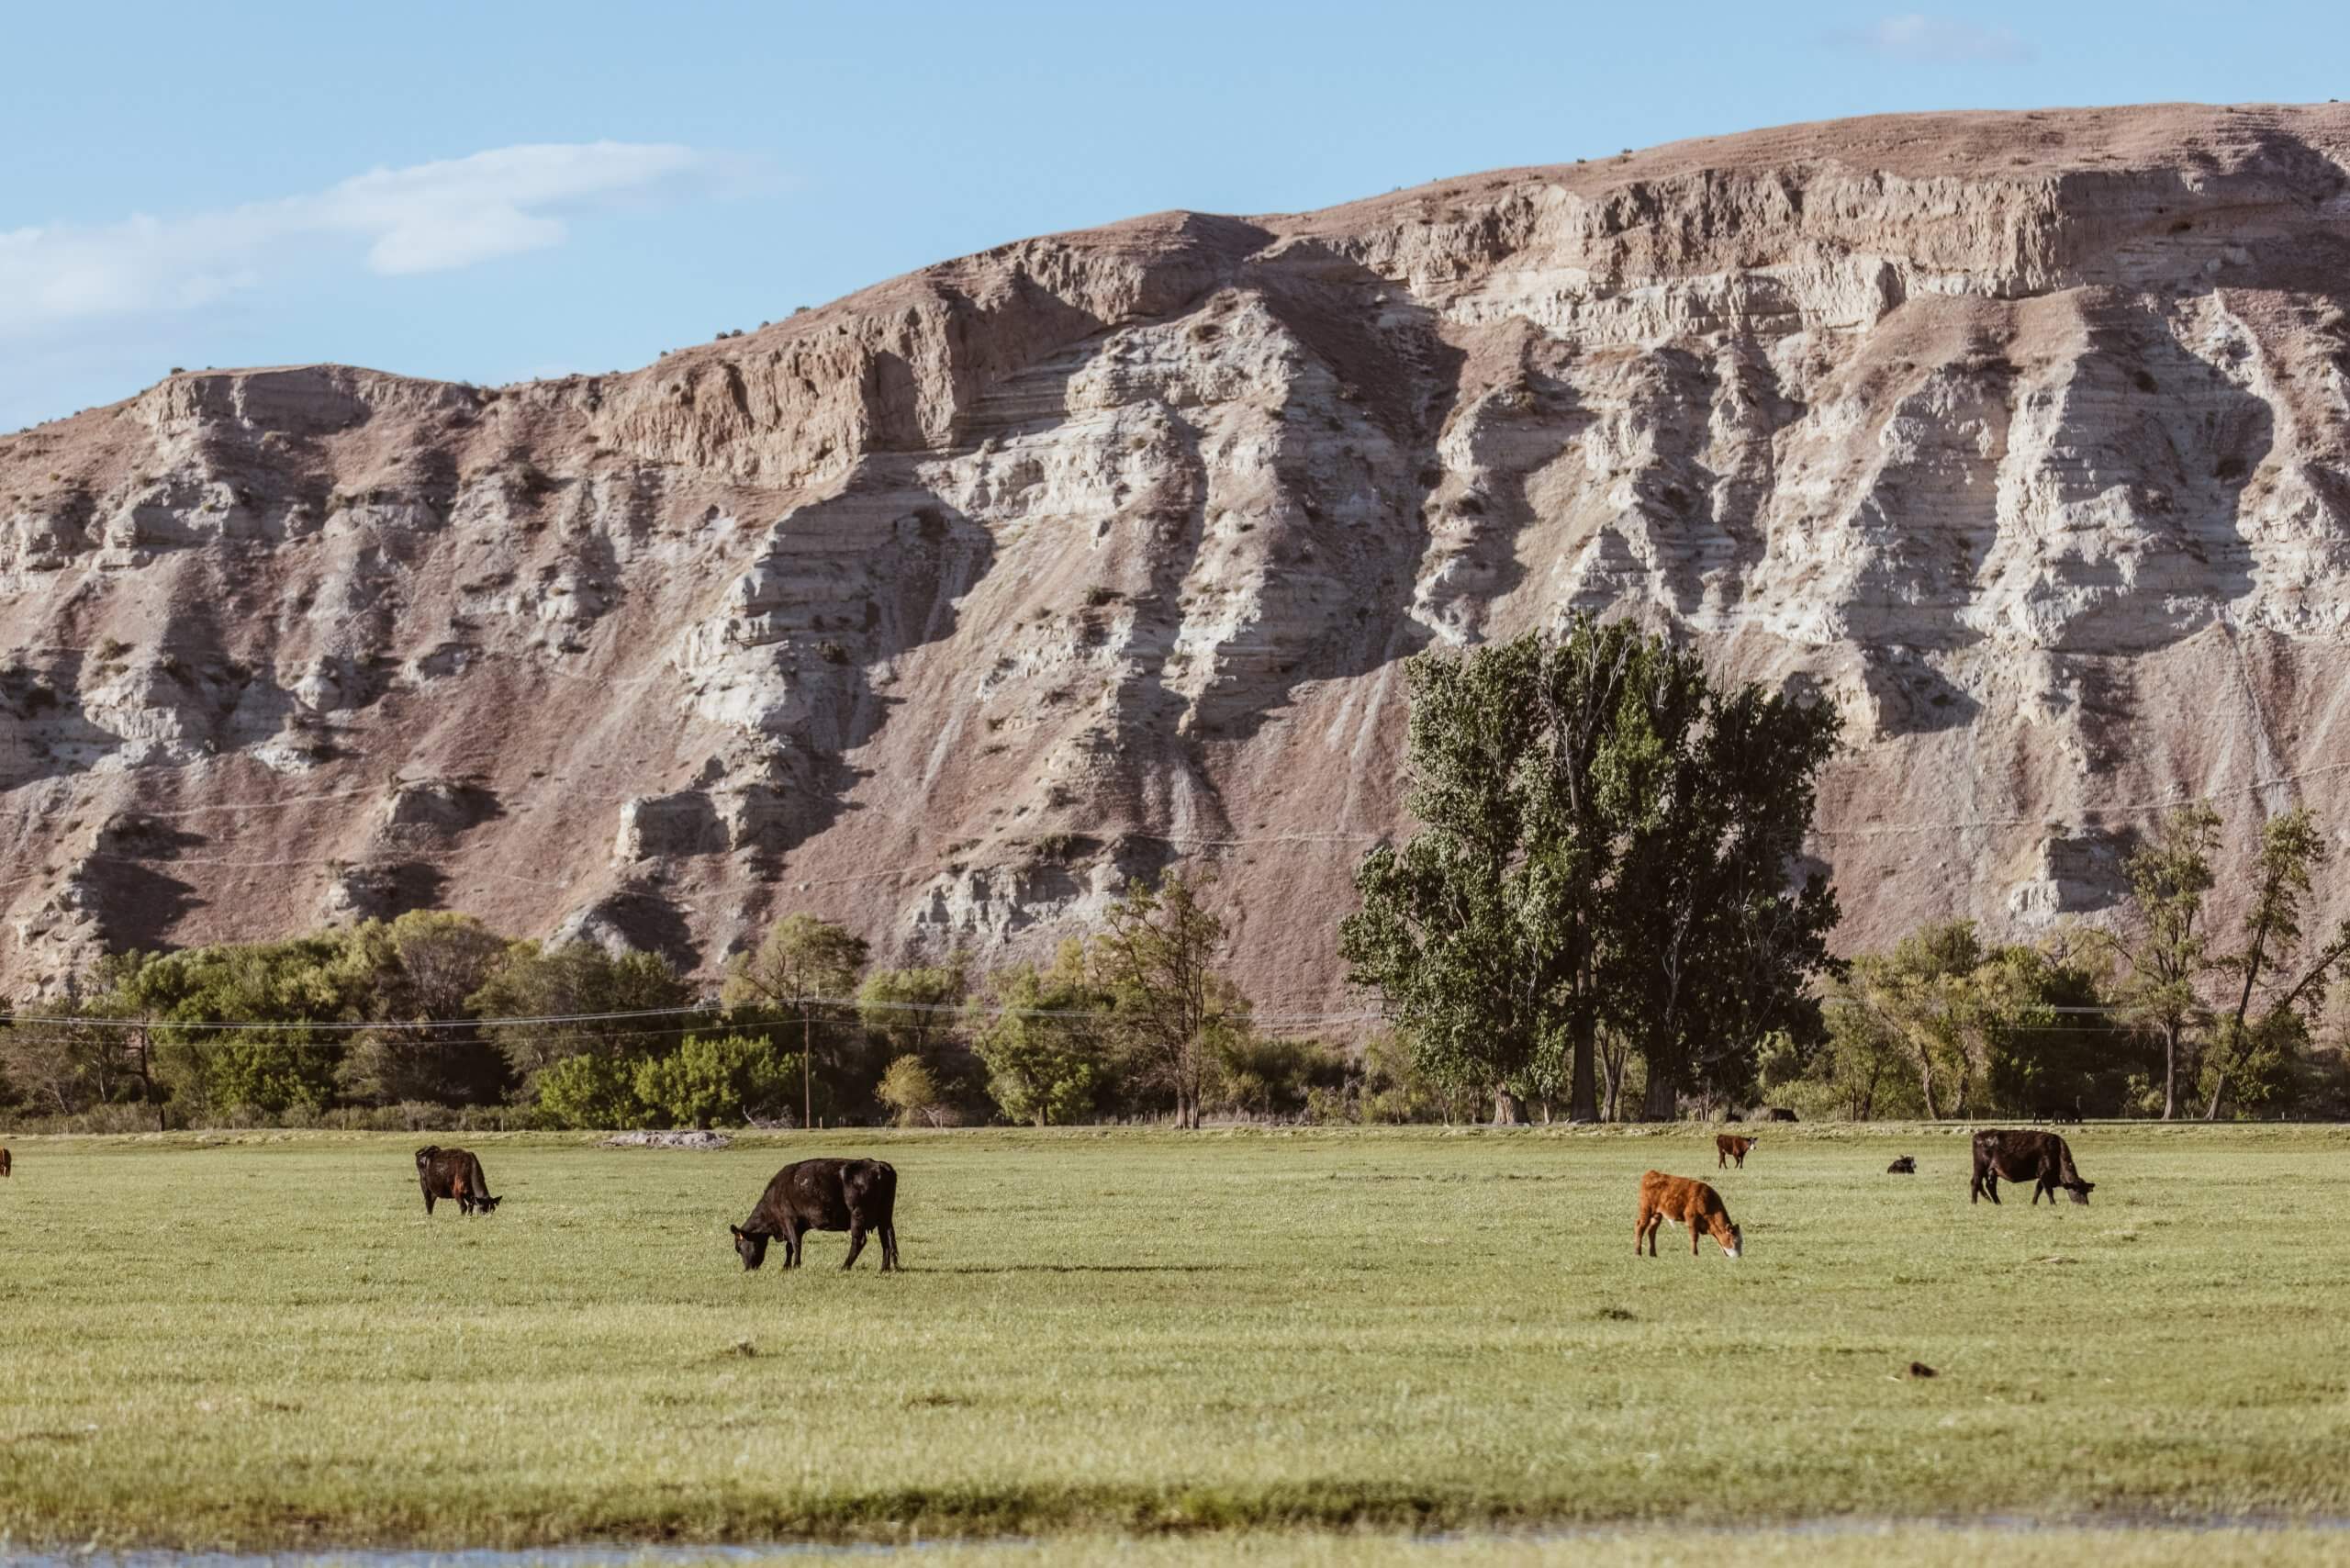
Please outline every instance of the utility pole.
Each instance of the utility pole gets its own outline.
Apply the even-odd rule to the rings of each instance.
[[[812,1129],[812,1097],[811,1084],[811,1061],[812,1047],[812,1008],[803,1000],[801,1008],[803,1018],[803,1130]]]

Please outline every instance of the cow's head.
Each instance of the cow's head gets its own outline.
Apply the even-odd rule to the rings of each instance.
[[[1734,1224],[1729,1227],[1729,1239],[1721,1243],[1726,1255],[1733,1260],[1742,1256],[1742,1232],[1740,1227]],[[1718,1242],[1721,1239],[1717,1236]]]
[[[2083,1180],[2077,1180],[2066,1184],[2073,1202],[2085,1206],[2089,1204],[2088,1194],[2093,1189],[2096,1183]]]
[[[755,1271],[762,1267],[769,1238],[764,1234],[745,1231],[740,1226],[730,1226],[736,1250],[745,1271]]]
[[[484,1213],[493,1212],[503,1199],[487,1195],[476,1197],[474,1201],[476,1208]]]

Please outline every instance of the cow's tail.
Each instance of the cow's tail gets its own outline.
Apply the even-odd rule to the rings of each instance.
[[[489,1197],[485,1173],[476,1155],[468,1159],[468,1182],[476,1201]]]

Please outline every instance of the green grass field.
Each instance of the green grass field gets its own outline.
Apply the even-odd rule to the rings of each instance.
[[[407,1138],[313,1134],[16,1141],[17,1176],[0,1187],[0,1539],[193,1546],[1025,1536],[986,1561],[1080,1560],[1107,1537],[1206,1530],[1239,1562],[1403,1561],[1405,1533],[1618,1527],[1623,1561],[1707,1561],[1724,1548],[1713,1529],[1818,1520],[2321,1519],[2350,1514],[2350,1132],[2136,1127],[2073,1130],[2093,1207],[1968,1206],[1963,1133],[1774,1128],[1744,1170],[1718,1176],[1706,1132],[840,1134],[760,1139],[721,1153],[599,1149],[585,1139],[472,1137],[506,1205],[490,1218],[422,1215]],[[786,1159],[865,1150],[897,1164],[904,1273],[837,1272],[845,1238],[816,1235],[803,1271],[743,1273],[726,1235]],[[1715,1180],[1747,1234],[1738,1262],[1669,1228],[1653,1261],[1632,1253],[1636,1178],[1649,1166]],[[2227,1537],[2086,1537],[2108,1562],[2225,1560]],[[1813,1566],[1885,1552],[1885,1539],[1837,1531],[1741,1539],[1741,1558],[1781,1545]],[[1563,1545],[1510,1537],[1444,1546],[1447,1562],[1545,1561]],[[2287,1561],[2350,1539],[2272,1532],[2244,1539],[2258,1560]],[[1198,1546],[1197,1537],[1137,1545],[1136,1562]],[[1898,1152],[1919,1157],[1915,1179],[1883,1174]]]

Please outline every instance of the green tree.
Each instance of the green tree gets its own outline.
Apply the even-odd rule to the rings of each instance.
[[[1401,846],[1380,846],[1368,855],[1356,878],[1362,908],[1341,922],[1340,948],[1353,982],[1374,990],[1413,1048],[1420,1072],[1446,1085],[1495,1095],[1498,1108],[1540,1052],[1571,1038],[1574,1114],[1587,1117],[1596,1111],[1584,1065],[1598,1014],[1589,891],[1594,868],[1574,855],[1575,813],[1557,824],[1541,819],[1536,777],[1552,751],[1564,769],[1588,778],[1594,733],[1621,683],[1617,668],[1626,651],[1618,633],[1592,634],[1579,622],[1563,654],[1532,636],[1453,657],[1430,651],[1407,660],[1409,808],[1423,830]],[[1544,666],[1553,657],[1591,674],[1586,700],[1556,715],[1539,700],[1568,682],[1543,682]]]
[[[271,1116],[321,1108],[331,1097],[349,1031],[317,1026],[364,1021],[372,1002],[375,977],[381,963],[380,929],[362,929],[265,943],[219,945],[141,958],[120,967],[106,997],[106,1008],[119,1017],[138,1019],[152,1038],[157,1074],[192,1112],[210,1118],[250,1112]],[[245,1029],[216,1026],[231,1022],[253,1025]]]
[[[867,1031],[885,1041],[893,1058],[909,1055],[928,1061],[956,1032],[969,989],[967,967],[959,956],[944,965],[880,969],[866,976],[856,991],[860,1021]]]
[[[590,1049],[549,1063],[535,1074],[532,1081],[537,1107],[557,1126],[588,1129],[635,1128],[652,1124],[659,1113],[638,1091],[638,1069],[643,1064]]]
[[[1693,657],[1631,626],[1577,617],[1560,636],[1535,634],[1457,655],[1433,651],[1409,660],[1408,806],[1422,829],[1404,846],[1375,848],[1357,873],[1362,907],[1342,924],[1340,947],[1354,982],[1377,991],[1430,1077],[1494,1094],[1497,1119],[1514,1119],[1520,1091],[1546,1098],[1562,1084],[1575,1119],[1596,1118],[1597,1040],[1604,1022],[1651,1062],[1649,1104],[1659,1110],[1693,1077],[1701,1086],[1746,1076],[1762,1035],[1774,1027],[1807,1026],[1807,979],[1826,964],[1824,936],[1837,912],[1822,878],[1795,885],[1794,858],[1808,823],[1817,770],[1835,744],[1836,715],[1747,689],[1717,691]]]
[[[662,1039],[675,1020],[662,1016],[608,1016],[613,1014],[684,1014],[692,993],[665,958],[634,950],[615,956],[592,943],[576,942],[547,947],[533,940],[509,944],[466,1006],[477,1016],[524,1020],[486,1028],[484,1034],[504,1056],[526,1097],[534,1093],[536,1076],[559,1061],[585,1053],[630,1059],[645,1054],[644,1042]]]
[[[1111,1001],[1092,984],[1081,939],[1065,941],[1048,969],[1024,963],[990,973],[983,992],[967,1003],[964,1027],[989,1075],[989,1092],[1009,1119],[1041,1126],[1072,1124],[1092,1112],[1106,1079],[1102,1029]]]
[[[898,1057],[888,1067],[876,1092],[879,1101],[892,1110],[900,1126],[940,1126],[948,1106],[935,1079],[918,1056],[910,1054]]]
[[[2068,948],[1986,945],[1973,921],[1931,924],[1904,938],[1890,953],[1857,957],[1835,995],[1831,1039],[1845,1059],[1831,1064],[1838,1072],[1873,1066],[1886,1048],[1898,1051],[1917,1086],[1917,1105],[1929,1119],[2000,1110],[2035,1114],[2078,1108],[2091,1094],[2116,1090],[2127,1062],[2117,1055],[2117,1032],[2092,1013],[2065,1011],[2097,1007],[2099,994],[2095,977]]]
[[[1112,1022],[1135,1066],[1135,1077],[1172,1095],[1179,1126],[1198,1127],[1208,1078],[1219,1044],[1248,1028],[1248,1002],[1215,968],[1224,925],[1203,903],[1199,894],[1210,879],[1168,871],[1154,883],[1136,879],[1104,915],[1107,930],[1093,938],[1088,958],[1111,1005]]]
[[[774,923],[756,948],[738,956],[729,969],[724,995],[729,1005],[764,1009],[796,1018],[800,1025],[801,1055],[802,1126],[813,1126],[813,1059],[818,1022],[838,1014],[842,1003],[855,994],[867,955],[867,944],[841,926],[805,913],[794,913]]]
[[[1229,1111],[1256,1117],[1294,1116],[1305,1112],[1317,1092],[1341,1088],[1346,1076],[1343,1055],[1316,1040],[1286,1038],[1247,1032],[1233,1032],[1219,1044],[1212,1093],[1219,1104]]]
[[[453,1104],[487,1103],[499,1098],[508,1086],[507,1060],[472,1025],[458,1022],[470,1015],[474,996],[487,985],[509,953],[509,942],[471,916],[435,911],[411,911],[385,925],[366,925],[379,960],[370,1015],[391,1025],[411,1025],[365,1032],[352,1038],[337,1070],[340,1093],[358,1103],[378,1104],[418,1101]]]
[[[1972,982],[1986,954],[1973,922],[1961,920],[1931,924],[1903,938],[1890,954],[1864,956],[1853,961],[1841,1000],[1868,1013],[1887,1040],[1897,1043],[1917,1082],[1922,1113],[1929,1119],[1964,1114],[1977,1077],[1978,1055],[1972,1045],[1983,1024],[1980,997]]]
[[[719,1036],[688,1035],[677,1049],[664,1056],[646,1058],[635,1065],[635,1097],[673,1125],[705,1128],[720,1124],[740,1126],[781,1110],[789,1104],[792,1076],[788,1057],[765,1035],[732,1033]]]
[[[2138,932],[2127,935],[2109,934],[2103,938],[2129,965],[2130,975],[2116,995],[2125,1017],[2163,1043],[2163,1120],[2174,1119],[2177,1112],[2180,1084],[2195,1077],[2189,1052],[2194,1036],[2209,1027],[2212,1014],[2199,993],[2199,984],[2213,969],[2201,923],[2205,897],[2214,887],[2213,863],[2221,819],[2209,804],[2198,802],[2179,808],[2164,818],[2154,836],[2131,855],[2124,867]]]
[[[2209,1097],[2204,1116],[2216,1117],[2233,1080],[2255,1079],[2265,1100],[2286,1076],[2292,1052],[2309,1033],[2299,1010],[2322,1006],[2332,972],[2350,952],[2350,919],[2344,922],[2294,980],[2288,969],[2301,941],[2301,904],[2311,890],[2313,874],[2327,864],[2330,850],[2313,812],[2301,808],[2272,817],[2263,826],[2250,903],[2244,917],[2245,946],[2221,962],[2238,980],[2234,1007],[2221,1021],[2204,1064]],[[2266,977],[2285,987],[2255,1015],[2253,1010],[2259,984]]]
[[[28,1001],[22,1008],[25,1019],[10,1014],[8,1026],[0,1030],[0,1069],[28,1114],[72,1117],[125,1097],[138,1084],[123,1030],[112,1025],[106,1002],[111,987],[101,990],[95,1002],[79,976],[69,976],[58,995]]]
[[[1808,1045],[1784,1032],[1767,1039],[1759,1065],[1760,1083],[1776,1099],[1807,1103],[1820,1117],[1863,1122],[1884,1115],[1900,1116],[1919,1114],[1919,1103],[1907,1070],[1901,1042],[1877,1015],[1863,1007],[1835,1005],[1826,1008],[1823,1037]]]
[[[1750,685],[1727,691],[1714,687],[1693,655],[1654,647],[1637,700],[1621,706],[1609,752],[1622,835],[1601,950],[1605,1022],[1636,1045],[1642,1059],[1645,1117],[1671,1119],[1684,1090],[1709,1101],[1744,1098],[1753,1086],[1762,1042],[1774,1032],[1817,1039],[1823,1029],[1812,981],[1835,969],[1826,941],[1841,913],[1824,873],[1794,876],[1811,822],[1819,773],[1836,748],[1841,720],[1829,703],[1803,704]]]

